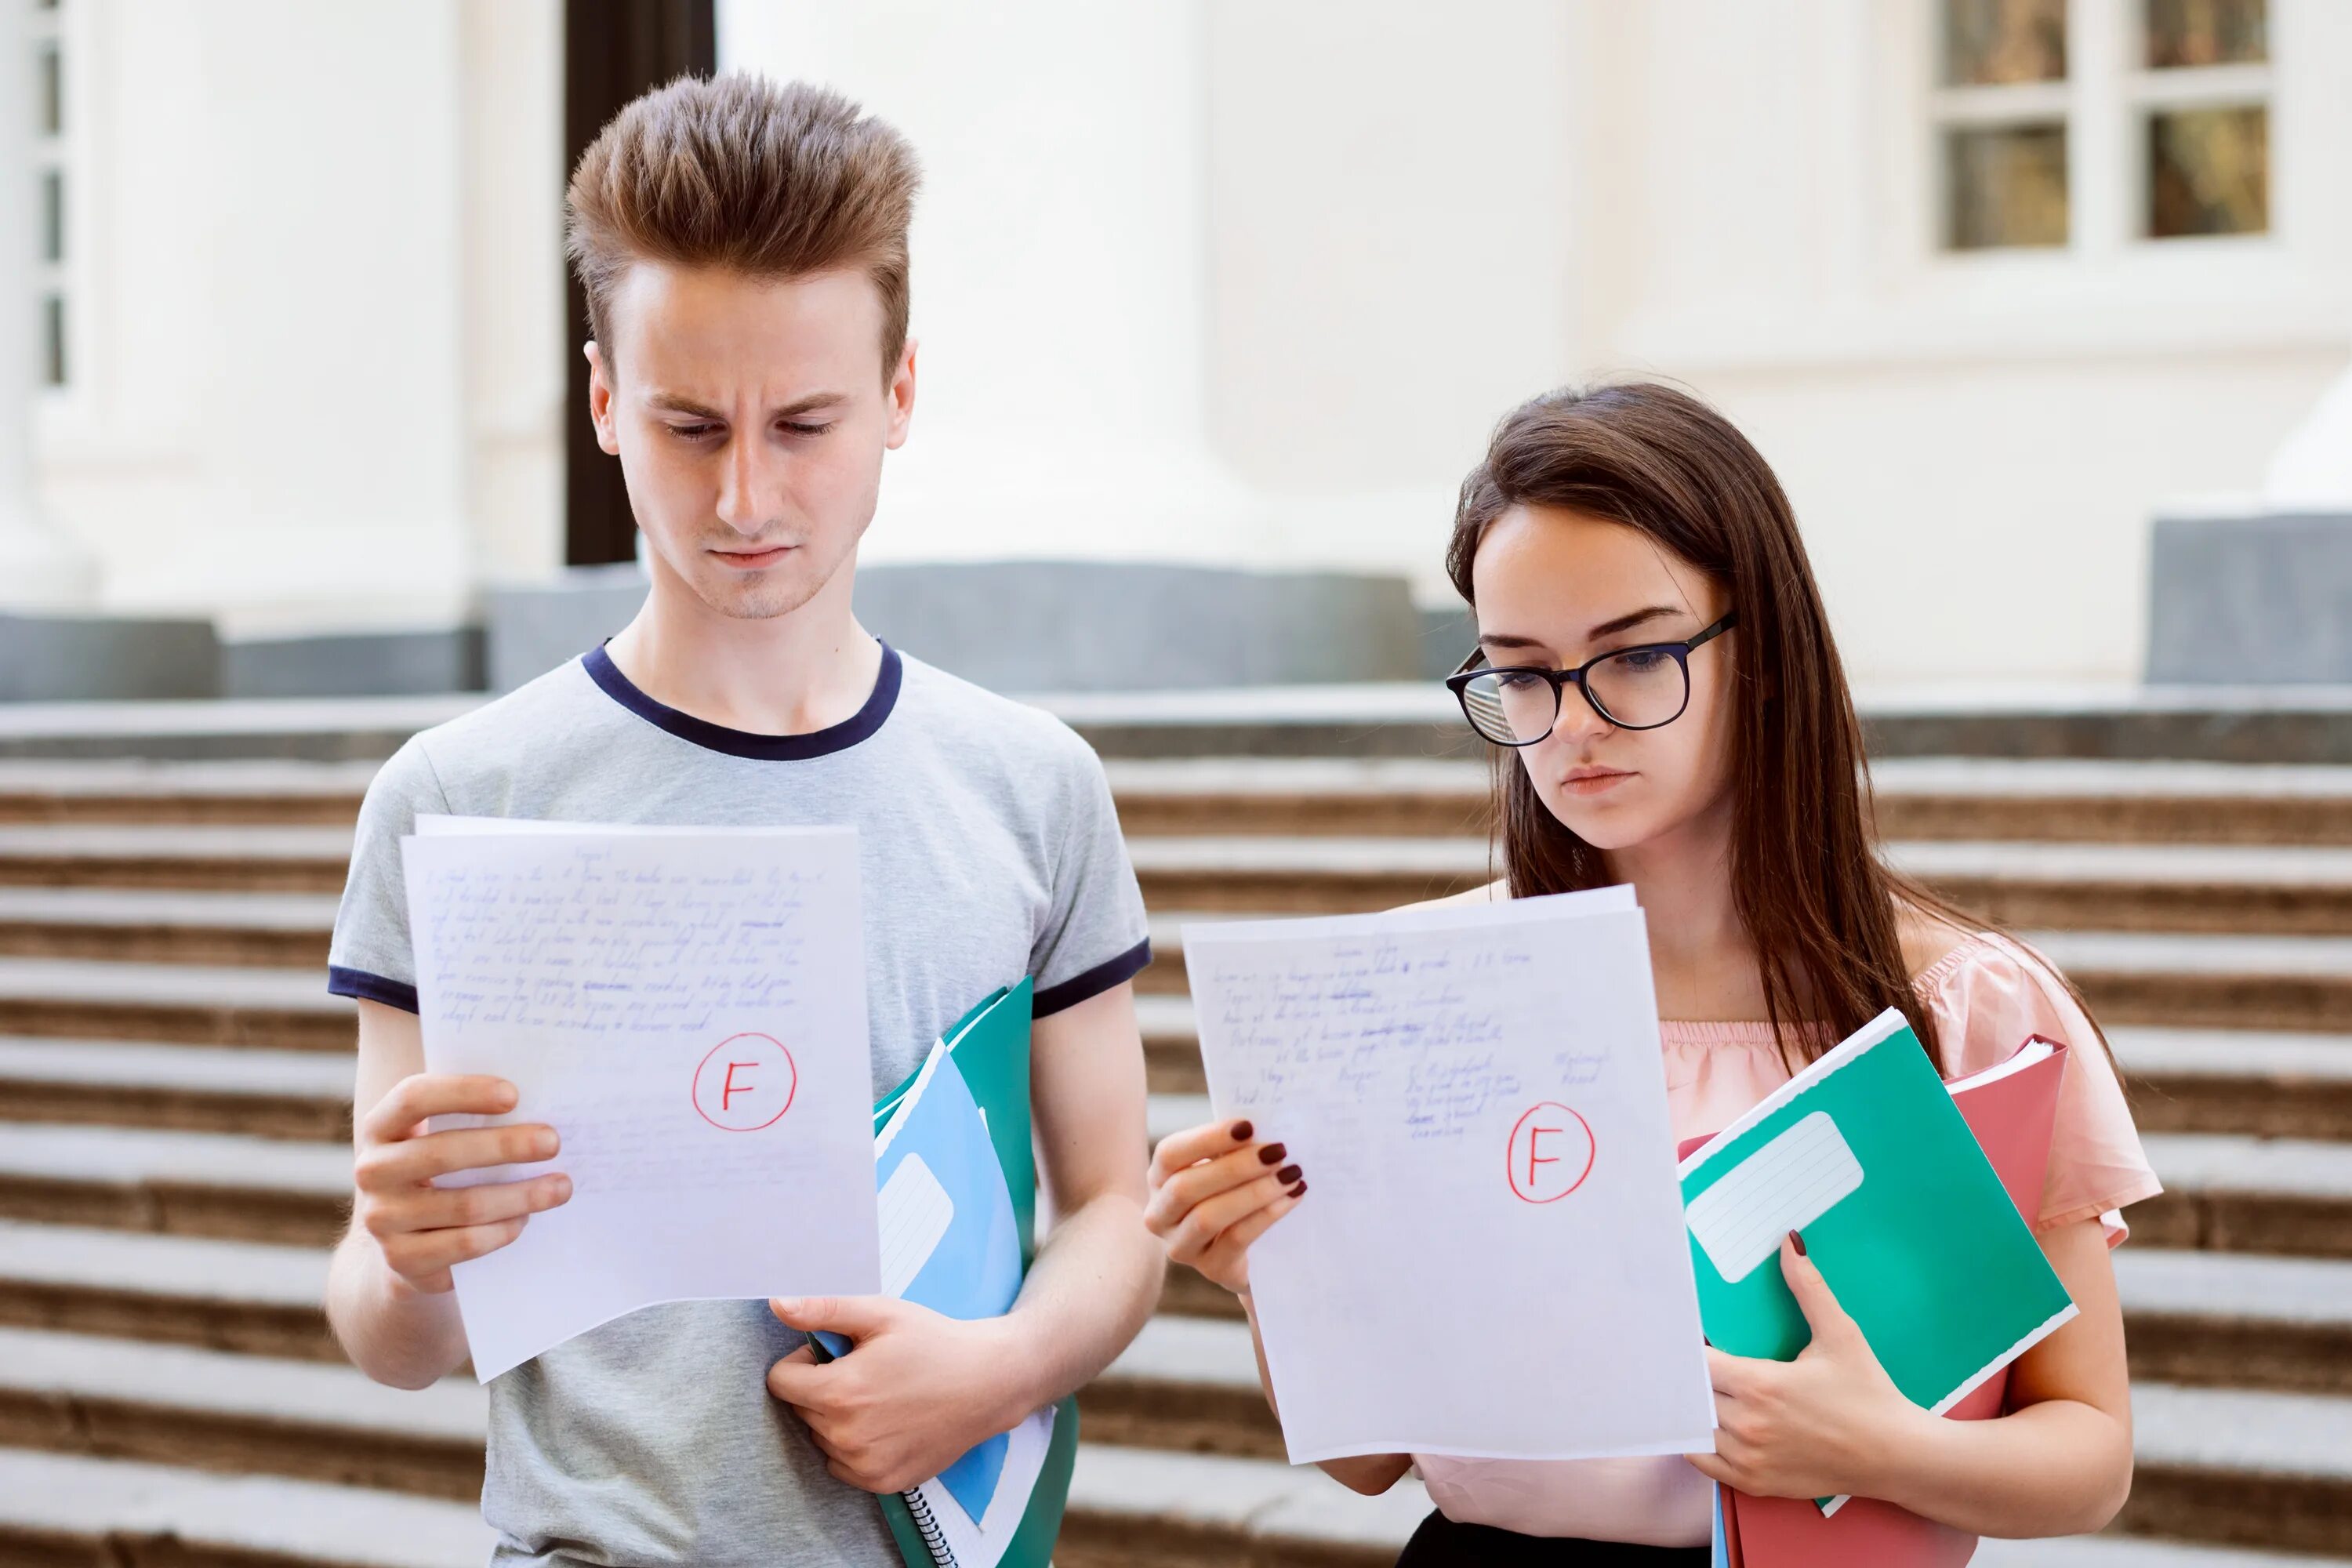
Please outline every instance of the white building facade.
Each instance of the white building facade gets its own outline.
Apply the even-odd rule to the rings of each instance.
[[[1625,373],[1673,376],[1720,404],[1759,444],[1792,493],[1853,670],[1864,679],[2130,679],[2143,666],[2147,523],[2158,509],[2257,490],[2293,432],[2326,472],[2326,428],[2307,424],[2352,359],[2352,7],[2335,0],[1475,0],[1449,6],[1287,0],[1036,0],[999,7],[720,0],[720,64],[835,82],[908,131],[929,169],[913,254],[924,384],[914,437],[888,469],[869,560],[1079,558],[1400,573],[1434,606],[1454,489],[1506,406],[1558,383]],[[562,567],[562,397],[582,329],[562,319],[562,9],[555,0],[58,0],[32,10],[38,246],[23,290],[38,298],[29,465],[0,456],[0,563],[43,545],[67,564],[5,575],[16,604],[65,594],[110,615],[210,616],[231,637],[448,626],[475,614],[483,590]]]

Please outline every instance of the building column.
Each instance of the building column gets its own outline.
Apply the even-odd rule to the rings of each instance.
[[[20,31],[10,29],[4,45],[15,54],[0,67],[0,605],[50,606],[88,601],[95,584],[90,564],[44,521],[36,493],[33,460],[33,420],[37,374],[36,189],[32,155],[34,65]]]

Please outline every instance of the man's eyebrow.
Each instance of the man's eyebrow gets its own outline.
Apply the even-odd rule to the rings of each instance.
[[[645,400],[648,407],[658,411],[680,413],[711,420],[724,420],[724,415],[682,394],[656,390],[649,393]],[[804,395],[775,409],[770,417],[786,420],[846,401],[846,394],[831,391],[819,391]]]

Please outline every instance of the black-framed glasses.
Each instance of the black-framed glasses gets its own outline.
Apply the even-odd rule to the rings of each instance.
[[[1684,641],[1642,645],[1601,655],[1572,670],[1538,667],[1478,667],[1484,652],[1474,652],[1444,682],[1455,694],[1472,728],[1485,739],[1500,745],[1522,748],[1549,737],[1557,723],[1566,685],[1574,684],[1595,712],[1612,727],[1633,731],[1658,729],[1683,715],[1689,700],[1688,655],[1736,626],[1737,616],[1733,611]]]

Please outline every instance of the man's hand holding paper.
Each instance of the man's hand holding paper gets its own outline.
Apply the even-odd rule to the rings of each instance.
[[[421,1073],[402,1080],[355,1125],[353,1222],[374,1238],[395,1279],[407,1289],[436,1295],[454,1289],[452,1268],[508,1246],[520,1235],[530,1215],[559,1206],[571,1197],[572,1181],[558,1170],[519,1181],[436,1184],[440,1179],[555,1158],[561,1147],[553,1128],[534,1121],[428,1131],[428,1119],[438,1117],[493,1118],[519,1109],[516,1087],[493,1076]]]

